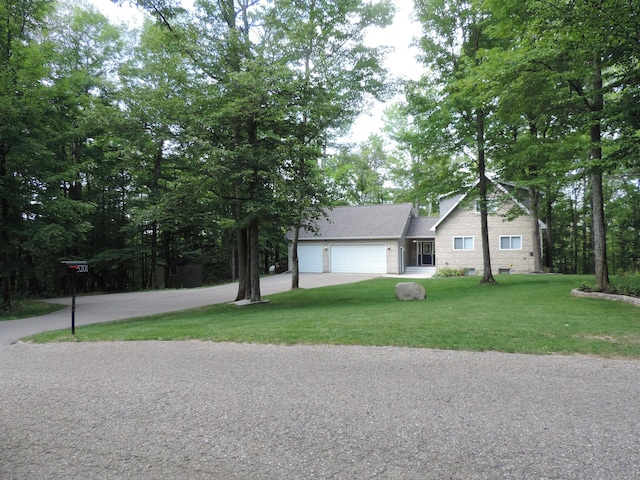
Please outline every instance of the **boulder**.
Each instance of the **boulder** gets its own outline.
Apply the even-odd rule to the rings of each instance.
[[[426,293],[425,288],[421,285],[415,282],[399,282],[395,288],[396,298],[401,301],[426,300]]]

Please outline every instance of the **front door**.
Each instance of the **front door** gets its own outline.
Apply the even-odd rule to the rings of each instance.
[[[417,266],[435,266],[435,244],[432,240],[430,241],[422,241],[418,242],[417,247],[418,258],[417,259]]]

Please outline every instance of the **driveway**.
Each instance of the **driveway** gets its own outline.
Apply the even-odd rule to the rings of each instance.
[[[233,301],[237,292],[237,283],[212,287],[192,289],[165,290],[144,292],[83,296],[76,297],[76,326],[175,311]],[[68,305],[65,309],[43,316],[17,320],[0,322],[0,345],[9,345],[28,335],[58,329],[71,328],[71,298],[59,298],[46,301]],[[350,283],[374,278],[379,275],[353,274],[307,274],[300,274],[300,288],[313,288]],[[286,291],[291,288],[291,274],[283,274],[261,278],[261,292],[263,296]]]

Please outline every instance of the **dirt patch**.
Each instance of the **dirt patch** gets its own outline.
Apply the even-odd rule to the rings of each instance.
[[[581,339],[590,340],[597,340],[606,342],[611,343],[616,343],[630,345],[640,344],[640,337],[633,335],[625,335],[617,337],[612,336],[608,335],[573,335],[572,337]]]

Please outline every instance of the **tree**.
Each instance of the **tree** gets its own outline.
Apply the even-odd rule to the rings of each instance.
[[[452,130],[455,144],[459,152],[468,155],[475,165],[477,185],[479,191],[480,213],[483,259],[483,276],[480,283],[487,284],[496,283],[492,273],[489,244],[487,200],[488,196],[487,163],[487,124],[493,109],[494,98],[483,83],[474,78],[475,72],[482,64],[483,60],[482,52],[491,46],[491,41],[486,32],[491,20],[489,15],[473,2],[450,0],[415,0],[419,19],[423,26],[424,35],[420,42],[424,60],[434,76],[433,80],[438,84],[440,94],[454,114],[448,128]]]
[[[388,165],[388,156],[384,149],[383,139],[377,135],[371,135],[368,140],[359,145],[356,151],[352,151],[345,147],[325,161],[324,169],[328,180],[332,183],[332,188],[339,199],[337,203],[344,203],[354,205],[388,203],[390,199],[389,190],[385,187],[386,173]]]
[[[0,275],[2,279],[2,307],[7,310],[11,308],[11,281],[23,263],[22,241],[26,238],[25,223],[32,215],[31,210],[37,206],[34,197],[38,189],[39,171],[46,169],[49,152],[43,149],[47,135],[47,124],[42,121],[48,108],[46,90],[43,81],[47,74],[43,51],[44,46],[39,41],[44,30],[46,16],[51,10],[52,2],[44,0],[6,0],[0,6],[0,218]]]
[[[160,287],[157,271],[159,258],[169,250],[168,242],[176,225],[183,225],[182,219],[200,203],[195,195],[198,189],[193,187],[194,197],[184,203],[181,209],[174,209],[175,199],[171,191],[184,176],[187,165],[187,157],[180,144],[187,110],[186,105],[191,94],[187,88],[187,82],[193,78],[184,56],[175,46],[169,31],[149,21],[143,25],[138,47],[134,50],[132,58],[120,69],[123,84],[122,100],[129,126],[127,133],[136,164],[134,170],[141,194],[134,211],[134,221],[143,231],[148,232],[149,244],[149,264],[146,284],[154,290]],[[171,258],[164,258],[166,265],[171,263]]]
[[[260,45],[254,43],[254,18],[258,11],[258,2],[243,0],[202,1],[197,3],[197,16],[190,18],[172,2],[149,2],[141,0],[136,3],[147,9],[169,32],[184,54],[190,58],[199,94],[193,97],[190,107],[200,118],[190,126],[189,132],[209,147],[203,153],[204,171],[218,180],[215,190],[219,197],[228,200],[233,213],[238,242],[239,285],[237,299],[249,299],[253,302],[260,302],[259,225],[262,214],[272,206],[270,195],[276,168],[273,147],[274,136],[270,133],[277,115],[271,116],[277,96],[270,83],[279,77],[273,72],[280,72],[278,65],[268,62]]]
[[[287,151],[294,154],[289,160],[289,189],[293,194],[294,211],[291,220],[294,230],[292,246],[292,288],[299,288],[297,245],[299,232],[305,220],[311,220],[305,227],[312,228],[313,219],[321,215],[323,189],[316,171],[318,162],[333,137],[350,125],[361,110],[368,96],[381,97],[386,91],[385,69],[380,65],[384,49],[367,47],[364,43],[364,32],[373,27],[382,27],[390,25],[392,10],[389,0],[379,2],[311,0],[277,0],[266,18],[275,51],[281,51],[285,62],[292,73],[291,110],[288,114],[290,129],[285,141],[291,146]]]
[[[465,184],[470,184],[469,175],[465,167],[465,162],[458,157],[453,138],[447,134],[452,120],[451,111],[437,93],[422,82],[410,82],[405,86],[406,103],[398,103],[385,110],[385,131],[396,144],[398,153],[392,160],[390,171],[396,189],[394,197],[395,201],[411,201],[417,211],[423,211],[430,216],[436,214],[440,196],[462,189]]]
[[[484,5],[492,11],[500,27],[493,32],[496,37],[517,39],[517,47],[505,52],[511,63],[518,66],[526,77],[545,75],[552,78],[557,93],[552,104],[558,109],[570,113],[575,131],[587,136],[582,157],[577,166],[590,179],[595,273],[597,288],[605,290],[609,287],[606,246],[605,202],[603,188],[603,176],[615,168],[614,157],[620,160],[633,150],[637,140],[630,140],[635,135],[620,135],[638,129],[628,122],[628,99],[638,84],[637,67],[638,52],[637,5],[623,0],[579,0],[575,2],[552,3],[533,0],[525,2],[498,2],[486,0]],[[605,146],[615,153],[608,158],[603,154]],[[615,129],[611,127],[620,120]]]

